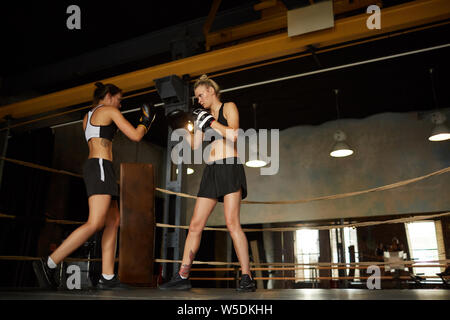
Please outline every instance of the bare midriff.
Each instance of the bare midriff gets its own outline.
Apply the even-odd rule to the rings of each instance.
[[[95,137],[90,139],[88,143],[89,149],[89,159],[94,158],[99,158],[107,160],[112,161],[113,157],[112,152],[112,141],[109,140],[104,138],[95,138]]]
[[[236,145],[237,144],[225,139],[219,139],[214,141],[210,144],[211,150],[209,155],[208,162],[213,162],[218,160],[227,158],[238,157],[237,149]]]

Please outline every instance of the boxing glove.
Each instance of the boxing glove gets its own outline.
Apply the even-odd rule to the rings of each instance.
[[[210,128],[212,123],[215,121],[214,117],[207,111],[204,109],[200,108],[193,110],[193,114],[195,121],[195,125],[205,133],[206,129]]]
[[[146,130],[147,131],[148,131],[156,116],[156,112],[154,107],[148,104],[143,104],[141,107],[141,116],[139,120],[139,126],[144,126]]]

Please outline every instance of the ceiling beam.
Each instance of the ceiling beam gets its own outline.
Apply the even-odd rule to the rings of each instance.
[[[207,38],[215,18],[218,10],[220,6],[221,2],[221,0],[214,0],[207,18],[205,23],[203,27],[203,32],[205,39]],[[206,50],[209,50],[209,47],[207,43],[206,46]]]
[[[277,4],[277,0],[260,0],[260,3],[254,5],[254,10],[256,11],[260,11],[269,8],[273,7]]]
[[[127,92],[154,86],[153,80],[159,78],[173,74],[180,76],[187,74],[192,77],[196,77],[204,73],[211,73],[248,64],[306,51],[309,45],[313,45],[317,48],[369,37],[440,21],[450,19],[450,0],[419,0],[384,9],[381,13],[381,30],[367,30],[366,21],[369,15],[363,14],[337,20],[333,28],[294,37],[288,37],[287,33],[276,35],[179,60],[101,80],[106,83],[113,83]],[[92,82],[84,85],[49,94],[35,98],[0,107],[0,120],[9,115],[14,119],[18,119],[85,103],[90,103],[94,86]]]
[[[352,0],[354,1],[346,0],[334,0],[333,3],[333,9],[334,15],[336,15],[348,12],[359,9],[366,8],[371,5],[376,5],[382,8],[383,4],[382,0]]]

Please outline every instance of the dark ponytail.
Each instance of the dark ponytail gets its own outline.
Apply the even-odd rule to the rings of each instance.
[[[113,84],[104,84],[101,82],[96,82],[95,84],[96,88],[94,92],[93,99],[93,104],[94,106],[98,105],[99,101],[105,98],[105,97],[108,93],[112,96],[113,96],[119,93],[122,93],[122,90]]]

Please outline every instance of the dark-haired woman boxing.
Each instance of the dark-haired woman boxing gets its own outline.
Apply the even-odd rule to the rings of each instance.
[[[122,95],[122,90],[112,84],[103,84],[97,81],[93,102],[93,108],[84,116],[83,127],[89,148],[89,156],[83,167],[83,175],[87,192],[89,208],[89,214],[88,221],[71,233],[67,239],[49,256],[34,262],[34,269],[41,283],[45,283],[50,287],[56,288],[55,273],[57,265],[89,239],[93,234],[103,229],[102,244],[102,274],[97,287],[101,289],[115,288],[121,284],[114,273],[117,234],[120,219],[117,201],[119,193],[118,187],[112,164],[112,140],[118,128],[132,141],[140,141],[148,131],[155,117],[154,109],[147,105],[141,106],[142,115],[136,128],[131,125],[120,112]]]

